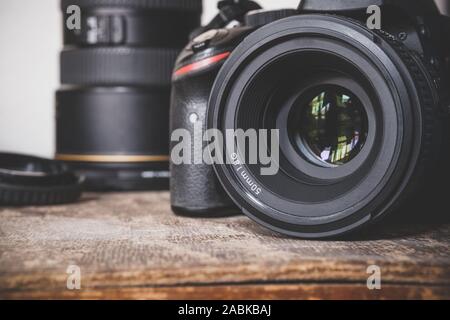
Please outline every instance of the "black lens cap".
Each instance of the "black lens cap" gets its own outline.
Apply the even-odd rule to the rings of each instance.
[[[82,192],[82,179],[69,170],[65,164],[57,161],[30,156],[6,153],[0,153],[0,205],[20,206],[35,205],[49,205],[69,203],[77,201],[80,197]]]

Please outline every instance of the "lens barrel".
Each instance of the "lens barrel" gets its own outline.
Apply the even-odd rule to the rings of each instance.
[[[64,16],[64,49],[61,54],[61,89],[56,92],[57,124],[57,145],[56,158],[66,163],[72,168],[85,176],[87,189],[100,191],[119,190],[154,190],[167,189],[169,185],[169,115],[171,74],[177,55],[188,41],[190,32],[199,26],[202,10],[202,0],[69,0],[61,0],[61,6]],[[71,19],[79,19],[79,29],[71,30],[66,23]],[[77,7],[81,10],[79,17],[73,16]]]

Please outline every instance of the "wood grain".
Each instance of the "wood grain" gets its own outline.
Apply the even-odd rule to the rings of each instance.
[[[78,291],[13,291],[5,292],[3,297],[9,299],[60,299],[64,300],[79,299],[121,300],[123,299],[134,300],[258,300],[262,299],[267,300],[324,300],[349,299],[358,300],[362,299],[369,300],[392,300],[401,298],[407,300],[436,299],[448,298],[448,289],[441,287],[417,286],[387,285],[381,290],[368,290],[365,285],[343,284],[287,284],[283,285],[246,285],[238,286],[234,285],[220,286],[189,286],[162,288],[106,288],[101,290],[95,289],[89,289]]]
[[[259,227],[244,216],[228,218],[204,220],[177,217],[169,211],[169,193],[88,194],[79,204],[52,207],[0,208],[0,298],[24,298],[41,299],[59,298],[164,299],[243,298],[256,299],[260,298],[325,299],[339,298],[348,299],[439,298],[450,299],[450,225],[412,225],[376,231],[362,239],[332,242],[299,240],[282,237]],[[69,265],[79,265],[82,273],[82,290],[73,292],[66,289],[66,270]],[[367,266],[377,264],[382,270],[382,290],[372,292],[366,288]]]

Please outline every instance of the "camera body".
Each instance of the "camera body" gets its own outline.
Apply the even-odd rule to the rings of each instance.
[[[207,147],[207,143],[203,140],[203,133],[206,129],[208,102],[212,87],[218,72],[231,51],[254,29],[251,28],[236,28],[232,29],[216,29],[208,31],[195,38],[185,49],[181,54],[178,61],[183,64],[176,67],[172,89],[171,116],[171,133],[180,128],[186,129],[192,133],[191,155],[201,152]],[[205,163],[187,164],[175,164],[171,162],[171,204],[174,212],[181,215],[206,217],[228,215],[240,212],[225,192],[217,179],[212,166]],[[195,64],[205,60],[210,62],[209,66]],[[201,150],[195,150],[194,145],[202,146]],[[196,124],[201,131],[194,132]],[[171,141],[172,150],[176,142]],[[197,65],[201,70],[195,70]]]
[[[264,178],[254,176],[263,191],[263,196],[256,195],[246,189],[232,165],[206,165],[171,164],[172,209],[177,213],[195,216],[243,212],[258,223],[280,233],[306,238],[321,238],[338,236],[360,228],[394,210],[425,183],[437,175],[448,154],[442,150],[448,147],[449,84],[450,72],[449,62],[450,50],[446,37],[450,31],[450,19],[440,15],[433,1],[353,1],[307,0],[302,2],[297,10],[253,11],[247,14],[243,23],[234,28],[209,30],[192,40],[178,58],[173,76],[171,116],[171,130],[187,129],[205,150],[207,144],[198,133],[194,133],[195,123],[204,129],[213,128],[221,130],[232,128],[276,128],[280,130],[281,149],[280,172],[288,177]],[[351,91],[358,92],[367,114],[367,140],[360,144],[362,152],[351,161],[312,166],[307,156],[291,154],[302,152],[291,147],[290,118],[297,118],[294,111],[286,111],[285,123],[279,120],[283,107],[266,107],[278,95],[276,87],[296,83],[297,98],[313,87],[298,76],[300,72],[316,86],[345,87],[339,81],[347,84]],[[392,98],[399,107],[408,100],[419,112],[402,109],[406,117],[417,117],[407,125],[418,129],[414,134],[399,127],[397,142],[392,143],[393,152],[402,137],[405,141],[397,146],[409,164],[404,167],[397,154],[398,167],[394,169],[405,173],[400,177],[394,177],[396,189],[381,191],[372,197],[375,189],[380,187],[382,179],[370,186],[365,194],[365,182],[375,179],[371,171],[393,171],[386,165],[392,158],[380,159],[390,126],[383,114],[389,114],[383,95],[366,69],[379,63],[376,70],[385,78],[390,93],[398,89],[405,96]],[[377,4],[381,10],[382,30],[371,30],[367,27],[368,7]],[[255,121],[239,120],[243,111],[254,114]],[[392,81],[406,82],[400,90],[387,82]],[[386,56],[375,56],[379,49],[386,52]],[[347,207],[342,206],[338,199],[345,199]],[[279,106],[289,99],[279,98]],[[230,101],[238,101],[237,106],[230,106]],[[415,138],[420,148],[414,150]],[[371,200],[359,207],[361,200]],[[281,61],[278,66],[272,67],[277,59]],[[248,167],[249,176],[256,171]],[[340,94],[348,100],[351,94]],[[192,154],[200,151],[192,146]],[[343,51],[333,53],[331,48]],[[392,75],[400,73],[398,80]],[[296,198],[295,191],[303,196]],[[343,45],[335,45],[343,39]],[[278,80],[279,84],[268,85]],[[310,68],[317,68],[308,74]]]

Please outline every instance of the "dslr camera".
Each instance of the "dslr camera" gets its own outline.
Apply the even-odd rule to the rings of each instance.
[[[207,164],[171,164],[171,204],[174,212],[183,215],[209,217],[241,212],[263,226],[285,235],[306,238],[326,238],[340,236],[395,216],[407,221],[421,215],[431,219],[430,209],[441,218],[446,216],[446,209],[437,207],[437,201],[445,198],[446,183],[449,177],[449,137],[450,19],[440,14],[433,1],[379,0],[356,1],[304,0],[296,10],[263,11],[252,1],[222,1],[219,6],[220,13],[209,25],[194,32],[193,38],[178,58],[172,80],[171,130],[184,129],[191,133],[192,141],[204,147],[182,151],[194,154],[204,151],[208,144],[203,135],[193,132],[196,125],[205,130],[277,130],[279,150],[271,150],[271,144],[267,143],[269,154],[279,153],[277,174],[261,175],[262,163],[249,164],[245,161]],[[374,5],[380,10],[381,28],[374,28],[368,25],[368,8]],[[237,144],[224,134],[223,145]],[[172,137],[172,151],[179,142]],[[249,154],[239,154],[239,159],[246,159]],[[223,153],[231,157],[224,146]]]

